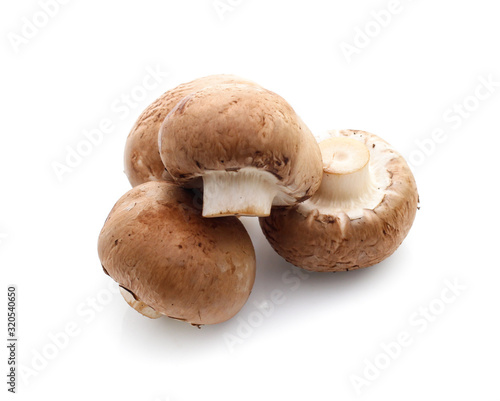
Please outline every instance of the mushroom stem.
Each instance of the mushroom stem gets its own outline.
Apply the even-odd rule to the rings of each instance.
[[[325,207],[342,210],[350,209],[356,204],[364,199],[371,198],[374,194],[375,187],[372,181],[369,166],[370,154],[366,146],[361,142],[351,138],[341,137],[333,137],[321,142],[319,145],[321,150],[323,162],[323,177],[321,185],[319,189],[309,201],[319,207]]]
[[[251,216],[258,216],[260,217],[269,216],[273,201],[278,192],[276,186],[277,179],[269,172],[250,167],[246,167],[236,171],[208,171],[203,177],[203,217],[216,217],[232,215]]]

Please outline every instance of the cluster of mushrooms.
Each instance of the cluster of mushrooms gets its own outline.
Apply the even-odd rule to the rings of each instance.
[[[371,266],[385,259],[395,251],[409,232],[417,210],[418,194],[414,178],[405,160],[386,142],[369,132],[350,130],[330,131],[328,139],[318,143],[310,130],[282,97],[252,82],[230,75],[215,75],[186,83],[166,92],[142,113],[128,136],[125,153],[125,171],[133,187],[113,207],[99,236],[98,251],[104,271],[119,284],[122,295],[130,306],[149,318],[165,316],[199,325],[220,323],[233,317],[247,301],[255,280],[256,260],[252,242],[238,216],[258,216],[263,233],[277,253],[292,264],[311,271],[324,272],[346,271]]]

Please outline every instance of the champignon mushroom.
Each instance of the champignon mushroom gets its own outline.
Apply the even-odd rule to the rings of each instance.
[[[288,103],[280,96],[264,88],[242,84],[213,86],[191,93],[178,103],[165,120],[160,130],[160,154],[164,164],[175,181],[182,186],[191,185],[202,177],[203,193],[203,217],[213,217],[230,215],[269,216],[271,206],[291,205],[309,198],[318,189],[322,177],[321,154],[314,136]]]
[[[374,135],[363,131],[343,130],[330,132],[332,137],[320,143],[323,160],[324,174],[321,187],[312,198],[294,207],[274,209],[269,217],[260,219],[261,228],[274,249],[290,263],[311,271],[341,271],[367,267],[380,262],[392,254],[399,246],[411,228],[419,201],[415,180],[405,160],[386,142]]]
[[[164,119],[177,103],[187,95],[202,88],[216,84],[224,83],[228,84],[235,83],[243,83],[257,85],[255,83],[233,75],[226,75],[222,74],[203,77],[187,83],[182,84],[166,92],[152,104],[145,109],[136,122],[131,131],[127,139],[124,157],[125,172],[132,186],[135,186],[148,181],[167,181],[172,182],[170,175],[165,169],[160,157],[158,147],[158,135],[159,129]]]
[[[256,264],[254,250],[250,239],[241,222],[235,217],[216,219],[204,219],[194,203],[193,193],[168,182],[148,182],[133,188],[116,203],[105,223],[99,237],[98,252],[104,271],[119,284],[123,296],[134,309],[151,318],[156,318],[162,315],[189,322],[195,325],[213,324],[225,321],[235,315],[243,306],[250,294],[254,281]]]

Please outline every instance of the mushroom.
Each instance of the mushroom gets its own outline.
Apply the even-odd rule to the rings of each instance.
[[[311,199],[290,208],[274,209],[269,217],[259,219],[261,228],[273,248],[290,263],[311,271],[343,271],[371,266],[382,261],[395,251],[409,232],[415,216],[419,199],[414,178],[405,160],[386,142],[375,135],[363,131],[344,130],[330,132],[331,137],[320,143],[324,173],[321,186]]]
[[[129,305],[147,317],[156,318],[163,315],[196,325],[213,324],[228,320],[240,310],[248,298],[254,282],[256,265],[255,254],[250,238],[241,222],[235,216],[218,219],[204,219],[196,206],[191,192],[168,182],[150,182],[137,186],[124,195],[115,205],[109,215],[99,236],[98,251],[104,271],[118,283],[122,294]]]
[[[176,182],[183,186],[203,186],[203,217],[214,217],[231,215],[268,216],[272,206],[291,205],[309,198],[319,187],[322,176],[321,154],[314,136],[288,103],[280,96],[264,88],[242,84],[210,86],[192,93],[179,102],[165,119],[160,130],[160,155],[165,166]]]
[[[152,104],[145,109],[136,122],[129,135],[126,142],[124,158],[125,172],[132,186],[135,186],[148,181],[168,181],[172,182],[170,175],[165,169],[160,157],[158,147],[158,135],[159,129],[164,119],[177,103],[187,95],[202,88],[216,84],[224,83],[228,84],[233,83],[243,83],[256,85],[255,83],[233,75],[222,75],[224,74],[204,77],[187,83],[182,84],[166,92]]]

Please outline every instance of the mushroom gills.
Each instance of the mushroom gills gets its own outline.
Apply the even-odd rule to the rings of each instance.
[[[203,176],[203,217],[216,217],[233,215],[248,216],[269,216],[272,206],[277,204],[281,205],[294,203],[294,198],[284,192],[284,188],[279,185],[279,181],[272,173],[252,167],[245,167],[235,171],[218,170],[205,172]]]
[[[346,137],[332,137],[319,143],[323,161],[323,178],[320,188],[310,199],[299,205],[299,211],[306,216],[310,211],[316,210],[321,214],[328,215],[334,213],[345,212],[351,220],[362,217],[364,209],[373,209],[382,202],[384,195],[383,190],[386,186],[384,177],[379,177],[383,172],[374,167],[370,162],[370,152],[364,143],[355,139]]]

